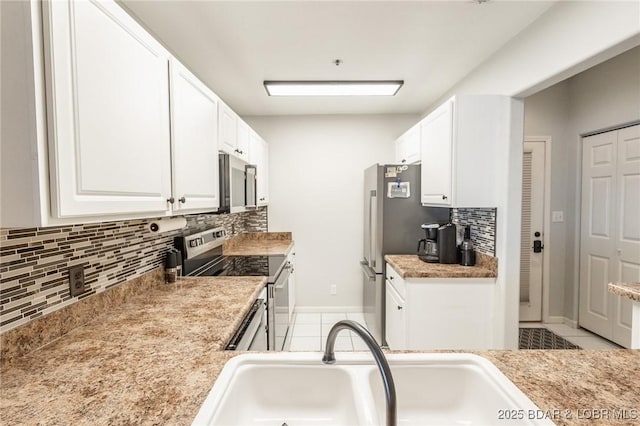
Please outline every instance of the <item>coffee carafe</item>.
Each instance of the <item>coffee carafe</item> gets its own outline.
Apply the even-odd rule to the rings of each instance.
[[[420,226],[425,232],[425,236],[426,238],[419,240],[418,249],[418,257],[423,261],[430,263],[438,263],[439,261],[437,239],[438,229],[440,225],[436,223],[432,224],[424,224]]]

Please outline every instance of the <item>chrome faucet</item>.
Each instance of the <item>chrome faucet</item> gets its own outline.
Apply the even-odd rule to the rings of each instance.
[[[335,341],[339,332],[344,329],[352,330],[362,338],[373,355],[381,374],[386,398],[386,426],[396,426],[397,422],[397,407],[395,386],[389,365],[382,351],[376,342],[374,338],[366,328],[357,322],[349,320],[343,320],[336,323],[331,329],[327,338],[326,347],[322,361],[326,364],[333,364],[336,362],[334,349]]]

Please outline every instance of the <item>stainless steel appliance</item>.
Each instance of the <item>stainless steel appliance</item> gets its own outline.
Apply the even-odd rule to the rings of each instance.
[[[386,344],[384,336],[384,281],[385,265],[383,259],[385,254],[415,254],[417,231],[422,223],[449,222],[449,210],[445,208],[423,207],[420,200],[420,165],[382,165],[376,164],[364,170],[364,236],[363,259],[361,263],[363,274],[363,308],[367,327],[379,344]]]
[[[220,206],[218,209],[218,213],[240,212],[244,211],[248,208],[255,208],[257,193],[256,174],[257,170],[255,165],[251,165],[229,154],[219,153]]]
[[[418,257],[422,260],[426,262],[433,263],[437,263],[439,260],[438,253],[437,236],[437,232],[440,225],[438,224],[424,224],[420,226],[425,232],[425,238],[420,240],[418,244]],[[421,251],[421,246],[423,248]]]
[[[245,345],[248,350],[267,350],[282,351],[289,327],[289,314],[288,289],[291,266],[284,255],[254,256],[223,256],[221,247],[227,235],[223,228],[212,228],[192,234],[180,236],[175,239],[175,246],[181,253],[184,276],[267,276],[267,283],[265,291],[254,303],[248,314],[246,315],[227,348],[231,350],[238,350]]]

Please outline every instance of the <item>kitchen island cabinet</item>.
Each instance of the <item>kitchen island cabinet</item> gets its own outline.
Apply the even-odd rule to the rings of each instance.
[[[466,350],[479,349],[490,349],[493,344],[492,319],[495,278],[458,278],[442,277],[432,278],[426,277],[418,278],[405,274],[405,279],[393,268],[391,261],[401,256],[384,256],[387,261],[386,272],[386,304],[386,339],[390,349],[399,350],[462,349]],[[423,265],[428,270],[429,264]]]

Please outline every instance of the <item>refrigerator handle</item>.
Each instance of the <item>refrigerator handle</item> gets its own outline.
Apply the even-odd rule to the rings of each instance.
[[[370,230],[369,228],[370,237],[369,258],[371,268],[376,268],[376,249],[377,243],[376,239],[377,235],[377,201],[376,190],[370,190],[369,211],[369,218]]]
[[[362,268],[366,275],[368,280],[371,281],[375,281],[376,279],[376,275],[375,271],[371,268],[369,266],[367,262],[367,261],[360,261]]]

